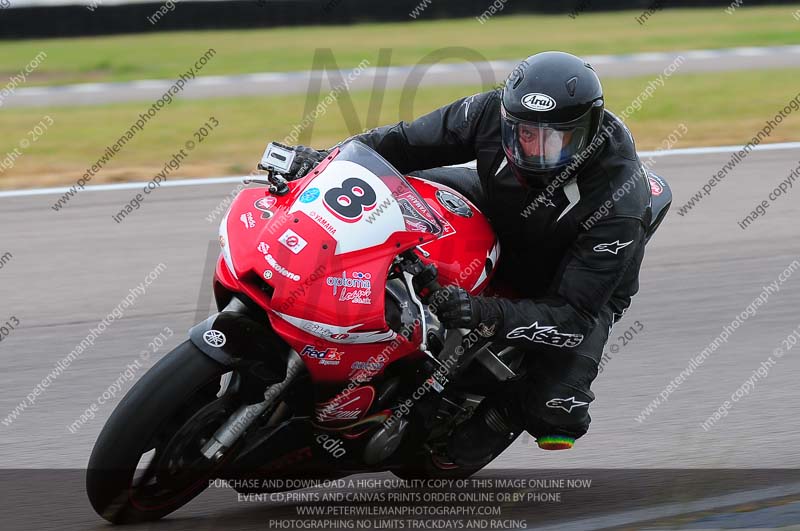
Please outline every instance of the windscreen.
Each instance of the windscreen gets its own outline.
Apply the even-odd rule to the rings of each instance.
[[[400,231],[429,233],[439,236],[443,231],[443,225],[437,214],[431,209],[401,174],[371,148],[357,141],[351,141],[344,145],[334,160],[330,162],[320,174],[308,180],[290,212],[302,211],[338,239],[336,255],[383,244],[393,233]]]

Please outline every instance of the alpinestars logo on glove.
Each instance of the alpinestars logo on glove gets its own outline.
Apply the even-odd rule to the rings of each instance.
[[[507,339],[527,339],[533,342],[545,344],[559,348],[566,347],[571,348],[577,346],[583,341],[584,337],[582,334],[566,334],[558,332],[554,326],[540,326],[535,322],[527,327],[520,327],[513,330],[506,335]]]

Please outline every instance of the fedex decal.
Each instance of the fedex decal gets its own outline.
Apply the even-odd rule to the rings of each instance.
[[[318,349],[311,345],[306,345],[304,349],[300,352],[300,356],[317,359],[320,365],[337,365],[340,363],[343,353],[335,348]]]

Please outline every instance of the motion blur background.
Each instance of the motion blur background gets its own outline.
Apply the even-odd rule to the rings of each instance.
[[[575,3],[431,0],[418,3],[335,0],[127,3],[110,0],[88,0],[77,3],[58,0],[6,0],[11,4],[0,12],[0,87],[2,131],[0,155],[13,152],[21,136],[48,114],[56,123],[0,173],[0,187],[15,188],[74,183],[130,125],[209,49],[214,54],[181,93],[92,179],[92,183],[148,180],[212,113],[223,125],[181,166],[181,176],[202,177],[250,173],[266,141],[285,138],[330,92],[303,72],[343,69],[339,84],[353,72],[353,86],[319,111],[313,125],[304,126],[296,141],[323,148],[366,128],[413,117],[468,94],[488,89],[505,77],[516,62],[538,51],[559,49],[590,57],[604,78],[609,108],[620,114],[669,62],[655,56],[632,58],[628,55],[662,51],[676,59],[681,51],[797,45],[800,25],[797,5],[768,2],[683,2],[715,7],[667,9],[664,2],[583,0]],[[798,50],[750,52],[723,60],[709,53],[698,66],[684,65],[671,80],[627,120],[641,150],[657,149],[681,121],[692,118],[680,147],[744,143],[761,120],[792,94]],[[791,120],[770,138],[773,143],[798,137],[798,120]],[[373,69],[393,68],[385,91],[381,79],[375,83]],[[407,80],[399,68],[416,66],[414,79]],[[482,61],[507,61],[493,70],[483,67]],[[442,69],[447,64],[464,67],[453,72]],[[424,64],[439,64],[432,73]],[[362,64],[367,72],[351,71]]]
[[[798,469],[800,345],[800,235],[797,229],[800,173],[800,3],[746,0],[685,2],[637,0],[524,1],[518,0],[299,0],[136,2],[113,0],[0,0],[0,328],[0,443],[2,468],[79,468],[85,466],[95,438],[114,406],[144,370],[134,360],[147,367],[184,339],[187,328],[211,312],[209,290],[217,226],[241,178],[254,169],[267,142],[274,140],[325,148],[367,128],[413,118],[455,99],[497,86],[521,59],[540,51],[563,50],[588,58],[604,80],[607,107],[625,120],[647,165],[671,182],[674,198],[672,210],[647,250],[638,297],[610,339],[595,390],[592,429],[570,452],[544,453],[525,435],[492,465],[498,468],[697,469],[701,476],[662,484],[658,494],[637,488],[646,507],[678,502],[678,509],[652,515],[682,517],[648,524],[651,528],[783,528],[800,522],[799,477],[781,469]],[[267,509],[242,508],[231,496],[210,491],[181,511],[173,528],[194,528],[222,514],[240,529],[263,528]],[[36,501],[20,502],[37,528],[85,529],[101,525],[89,509],[76,478],[68,517],[42,514]],[[554,524],[560,529],[591,529],[589,523],[553,524],[566,517],[587,517],[611,511],[613,503],[589,501],[527,512],[529,526]],[[62,360],[146,277],[150,282],[104,333],[65,366]],[[750,484],[740,475],[722,482],[716,469],[779,469]],[[175,332],[145,363],[140,354],[166,327]],[[154,189],[120,222],[113,218],[150,182]],[[115,395],[76,428],[75,421],[113,385]],[[690,504],[735,491],[741,496],[706,506]],[[34,395],[35,386],[55,371],[50,386]],[[607,521],[605,527],[642,520],[629,517]]]

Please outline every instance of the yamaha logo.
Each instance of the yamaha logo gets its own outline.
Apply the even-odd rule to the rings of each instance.
[[[226,338],[224,334],[217,330],[211,329],[203,333],[203,338],[206,343],[210,346],[220,348],[226,344]]]
[[[523,96],[521,102],[523,106],[534,111],[548,111],[554,109],[557,105],[556,101],[551,97],[545,94],[537,93],[530,93]]]

